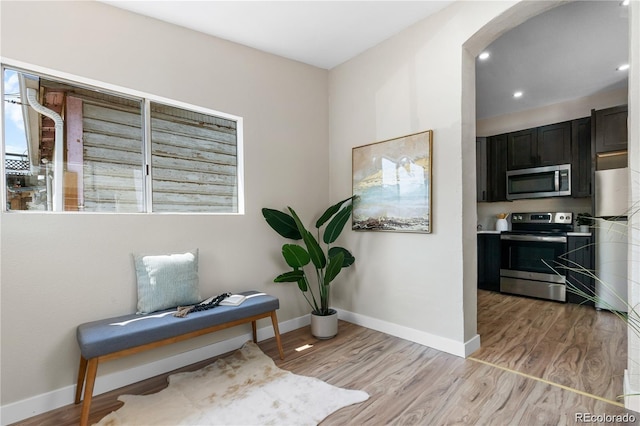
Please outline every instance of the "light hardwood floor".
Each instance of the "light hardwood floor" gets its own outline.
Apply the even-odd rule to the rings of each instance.
[[[294,373],[317,377],[337,386],[364,390],[372,396],[366,402],[344,408],[325,419],[322,425],[345,425],[412,424],[545,425],[576,424],[576,413],[617,415],[627,413],[616,398],[622,391],[622,376],[626,362],[626,330],[623,323],[608,312],[598,312],[588,307],[555,303],[478,291],[478,329],[483,347],[466,360],[401,339],[341,321],[338,336],[332,340],[320,341],[312,338],[307,327],[282,335],[286,358],[280,361],[274,339],[261,342],[259,347],[275,360],[277,365]],[[115,399],[122,393],[145,394],[157,392],[166,386],[166,374],[94,398],[90,421],[94,422],[122,405]],[[72,405],[23,421],[19,425],[76,425],[80,412],[79,406]],[[208,360],[179,371],[199,369],[213,360]],[[313,348],[300,352],[294,349],[311,343]]]

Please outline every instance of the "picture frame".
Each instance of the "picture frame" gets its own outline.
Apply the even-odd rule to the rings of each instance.
[[[352,229],[358,231],[381,231],[427,233],[432,233],[431,195],[432,183],[432,156],[433,130],[427,130],[422,132],[352,148],[352,175],[353,195],[357,196],[353,203]]]

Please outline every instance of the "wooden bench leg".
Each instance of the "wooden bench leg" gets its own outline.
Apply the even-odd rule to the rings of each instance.
[[[90,410],[94,386],[97,372],[98,362],[98,357],[88,360],[88,365],[86,381],[84,395],[84,399],[82,407],[80,422],[80,426],[87,426],[88,424]]]
[[[87,365],[87,361],[81,354],[80,359],[80,363],[79,367],[77,384],[75,398],[75,404],[79,404],[81,400],[82,390],[83,390],[84,382],[86,375]]]
[[[252,321],[252,332],[253,342],[257,344],[257,321]]]
[[[274,310],[271,314],[272,323],[276,340],[281,360],[284,360],[284,353],[283,349],[280,335],[279,330],[277,316],[275,311]]]

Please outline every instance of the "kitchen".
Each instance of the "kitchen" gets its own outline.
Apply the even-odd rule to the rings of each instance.
[[[579,393],[587,393],[612,404],[620,404],[619,395],[636,395],[634,337],[623,318],[626,305],[614,294],[605,294],[597,279],[580,271],[591,269],[606,282],[615,284],[617,293],[627,296],[627,232],[604,232],[607,237],[616,236],[619,240],[607,242],[609,248],[602,257],[603,238],[598,231],[608,230],[611,225],[624,228],[624,222],[603,222],[601,217],[585,232],[578,227],[577,215],[608,216],[612,214],[595,208],[601,183],[596,184],[596,172],[622,173],[629,160],[625,154],[628,135],[627,105],[629,96],[629,73],[622,66],[628,59],[628,9],[619,1],[576,1],[561,5],[531,19],[503,35],[486,48],[489,58],[476,60],[477,246],[478,261],[477,322],[482,345],[473,358]],[[637,410],[639,406],[625,397],[625,407]],[[549,166],[558,168],[550,172],[538,169]],[[530,193],[556,191],[556,175],[558,194]],[[556,261],[572,266],[564,270]],[[544,241],[525,241],[532,236]],[[613,187],[625,193],[622,184]],[[521,172],[533,168],[539,173]]]
[[[618,311],[626,311],[626,305],[615,295],[623,290],[626,297],[626,244],[619,244],[624,231],[625,221],[603,221],[626,214],[626,197],[618,197],[624,205],[611,212],[612,202],[602,196],[616,192],[626,195],[626,189],[618,183],[604,193],[599,191],[612,174],[626,183],[627,101],[627,71],[617,67],[627,62],[627,17],[625,6],[618,2],[571,2],[535,17],[500,37],[486,49],[490,56],[486,59],[479,58],[476,64],[477,112],[478,288],[560,302],[578,303]],[[614,294],[594,278],[581,273],[580,268],[594,270],[616,286]],[[576,220],[579,214],[596,215],[595,225],[585,231],[579,230]],[[605,302],[594,303],[594,295]],[[622,232],[611,231],[613,225]],[[602,204],[610,209],[601,211]]]

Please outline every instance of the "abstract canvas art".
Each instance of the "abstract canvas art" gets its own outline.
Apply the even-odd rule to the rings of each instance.
[[[432,229],[431,213],[432,149],[433,130],[423,132],[353,148],[352,152],[353,194],[357,196],[353,204],[353,230],[365,230],[430,233]]]

